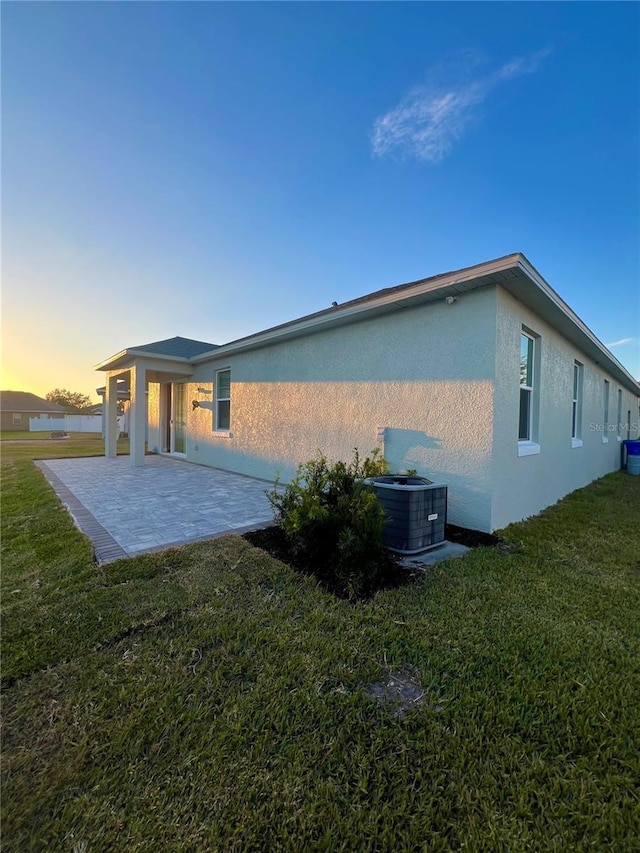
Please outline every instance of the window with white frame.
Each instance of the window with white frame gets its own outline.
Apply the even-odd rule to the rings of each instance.
[[[573,388],[572,411],[572,439],[574,446],[581,442],[582,434],[582,407],[583,385],[583,365],[576,360],[573,366]]]
[[[521,337],[520,360],[520,391],[519,414],[519,431],[518,435],[519,441],[529,442],[533,440],[533,408],[534,384],[535,380],[534,369],[535,339],[523,331]]]
[[[21,425],[22,421],[22,415],[18,413],[13,413],[13,424],[14,426],[19,425]]]
[[[230,431],[231,382],[230,368],[216,371],[216,389],[215,412],[215,430]]]
[[[608,443],[609,419],[609,407],[610,387],[610,383],[608,380],[604,380],[604,389],[603,412],[603,428],[602,439],[603,443]]]
[[[620,441],[622,440],[621,432],[622,430],[622,390],[618,388],[617,395],[617,415],[616,430],[617,440]]]

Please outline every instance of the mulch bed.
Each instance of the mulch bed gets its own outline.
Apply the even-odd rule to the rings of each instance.
[[[299,560],[291,550],[286,535],[278,526],[265,528],[244,533],[243,538],[255,547],[261,548],[272,556],[301,573],[314,576],[323,588],[341,598],[349,599],[339,579],[335,577],[330,567],[319,565],[311,566]],[[411,583],[421,576],[421,571],[409,570],[402,566],[394,554],[387,552],[375,580],[361,597],[361,601],[369,599],[380,590],[397,588]]]
[[[342,598],[347,597],[338,580],[333,575],[330,567],[317,566],[311,567],[299,560],[291,550],[286,535],[278,526],[265,528],[245,533],[244,538],[252,545],[265,551],[275,558],[288,565],[298,572],[315,576],[323,588]],[[410,584],[420,577],[421,572],[401,566],[398,557],[391,552],[387,552],[387,558],[375,582],[367,592],[365,598],[369,598],[382,589],[392,589]],[[493,547],[503,551],[511,550],[511,546],[498,537],[493,535],[452,525],[446,525],[446,540],[470,547]]]
[[[445,537],[448,541],[460,544],[470,548],[481,547],[498,547],[505,541],[494,535],[475,530],[463,528],[453,525],[447,524],[445,530]]]

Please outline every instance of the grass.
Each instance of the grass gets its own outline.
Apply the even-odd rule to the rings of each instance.
[[[49,439],[51,434],[50,432],[33,432],[26,430],[5,430],[0,432],[0,440],[4,441],[7,440],[36,440]]]
[[[9,432],[5,431],[0,434],[0,442],[11,442],[6,444],[0,444],[0,450],[3,457],[9,460],[58,458],[84,456],[98,456],[104,454],[104,441],[99,433],[70,433],[67,439],[51,439],[49,432]],[[129,439],[119,439],[117,446],[118,454],[127,454],[129,450]]]
[[[20,446],[3,447],[3,807],[3,850],[171,851],[320,850],[635,851],[640,837],[640,664],[640,478],[615,473],[572,495],[533,520],[507,528],[503,535],[520,546],[511,554],[480,547],[462,559],[441,564],[414,585],[381,593],[365,605],[349,605],[236,536],[94,567],[89,548]],[[420,686],[422,698],[405,714],[368,696],[368,688],[396,671],[408,672]],[[71,453],[71,442],[53,444],[62,453]]]

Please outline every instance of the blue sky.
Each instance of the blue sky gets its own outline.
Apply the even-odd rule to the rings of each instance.
[[[7,3],[2,4],[3,386],[42,393],[60,385],[91,394],[102,378],[91,366],[124,347],[178,335],[221,343],[378,289],[521,251],[633,374],[640,377],[640,220],[639,5],[628,3]]]

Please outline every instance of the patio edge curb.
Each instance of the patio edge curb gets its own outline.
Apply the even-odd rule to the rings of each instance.
[[[122,558],[129,558],[130,556],[86,508],[53,471],[49,467],[45,460],[33,460],[36,464],[62,503],[70,514],[77,528],[91,540],[96,561],[100,564],[113,561]]]

